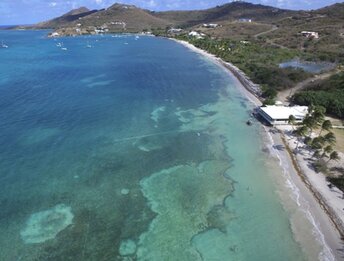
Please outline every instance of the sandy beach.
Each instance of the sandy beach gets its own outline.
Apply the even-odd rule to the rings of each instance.
[[[344,249],[341,237],[344,233],[344,199],[342,199],[342,193],[336,188],[330,189],[324,175],[315,173],[309,166],[309,153],[302,149],[300,153],[295,156],[291,152],[295,148],[296,144],[295,138],[291,136],[288,128],[279,130],[272,127],[264,127],[269,141],[267,145],[270,149],[271,155],[276,158],[283,171],[285,181],[289,188],[290,195],[302,210],[313,227],[313,233],[318,239],[323,247],[322,253],[318,258],[321,260],[339,260],[344,258]],[[255,106],[261,106],[262,102],[259,98],[260,91],[259,86],[251,82],[245,74],[232,64],[225,62],[219,58],[184,41],[171,39],[206,57],[215,63],[221,66],[234,76],[237,81],[236,85],[242,94],[250,100]],[[294,229],[295,238],[302,238],[306,241],[307,235],[302,235],[302,231],[297,231],[300,229]]]

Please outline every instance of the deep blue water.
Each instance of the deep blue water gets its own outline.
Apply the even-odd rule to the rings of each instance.
[[[51,39],[46,38],[47,31],[0,31],[0,39],[4,39],[9,48],[0,50],[0,202],[0,260],[125,260],[129,257],[140,260],[199,260],[202,255],[204,260],[263,260],[303,260],[304,256],[298,243],[294,240],[288,216],[278,200],[268,177],[258,126],[250,128],[245,125],[251,108],[247,100],[236,90],[234,80],[220,68],[175,42],[162,38],[126,36],[103,36]],[[58,43],[68,50],[62,50]]]

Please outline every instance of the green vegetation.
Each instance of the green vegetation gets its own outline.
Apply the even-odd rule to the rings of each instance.
[[[292,87],[297,83],[311,76],[312,75],[300,69],[284,68],[279,68],[279,63],[293,58],[302,55],[300,52],[293,50],[278,48],[271,46],[265,46],[255,42],[245,41],[240,41],[225,39],[213,39],[208,37],[203,39],[190,38],[186,35],[176,36],[176,38],[190,42],[193,45],[219,57],[225,61],[233,64],[246,73],[252,81],[262,86],[263,96],[267,101],[272,103],[277,94],[277,91]]]
[[[325,120],[325,108],[321,106],[309,106],[309,112],[304,119],[301,125],[295,130],[294,129],[294,133],[298,138],[298,143],[294,152],[298,153],[299,144],[300,140],[303,140],[303,143],[307,146],[309,150],[313,151],[313,161],[312,165],[316,172],[321,172],[326,174],[329,172],[328,163],[331,161],[336,161],[340,159],[338,152],[333,149],[336,142],[336,138],[333,132],[331,132],[332,124],[329,120]],[[333,185],[341,184],[341,188],[339,185],[338,187],[343,190],[343,177],[327,178],[331,183],[333,180]],[[295,124],[295,118],[292,116],[290,116],[288,121],[293,127]],[[318,135],[314,137],[310,137],[316,128],[320,128]],[[326,135],[322,135],[323,131],[327,131]]]
[[[344,175],[342,175],[338,177],[331,177],[327,178],[327,180],[338,188],[342,191],[344,192]]]
[[[344,120],[344,73],[342,72],[330,77],[329,80],[314,84],[311,84],[306,90],[296,94],[293,97],[293,102],[297,104],[304,105],[319,105],[325,107],[328,113],[340,118]]]

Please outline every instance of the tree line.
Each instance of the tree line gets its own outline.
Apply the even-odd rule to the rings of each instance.
[[[328,163],[331,161],[338,161],[340,158],[338,152],[334,150],[334,146],[336,143],[336,139],[335,135],[331,130],[333,127],[331,121],[325,119],[325,115],[326,109],[321,106],[317,106],[309,105],[308,113],[303,120],[301,124],[297,125],[295,117],[291,114],[288,121],[293,127],[293,132],[297,139],[297,144],[294,153],[298,153],[300,143],[303,142],[307,149],[311,151],[313,160],[312,165],[316,172],[328,173]],[[336,184],[343,192],[344,190],[344,176],[338,177],[329,177],[328,180],[332,183]]]

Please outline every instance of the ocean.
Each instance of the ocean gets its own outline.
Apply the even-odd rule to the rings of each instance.
[[[241,260],[313,260],[308,245],[317,257],[322,249],[309,224],[307,243],[296,239],[291,215],[297,211],[296,203],[283,203],[278,186],[282,171],[268,152],[262,128],[253,118],[253,126],[247,126],[253,106],[237,88],[237,81],[224,69],[177,43],[166,39],[145,36],[125,35],[88,36],[53,39],[46,38],[47,31],[0,31],[0,37],[10,48],[0,48],[0,231],[0,260]]]

